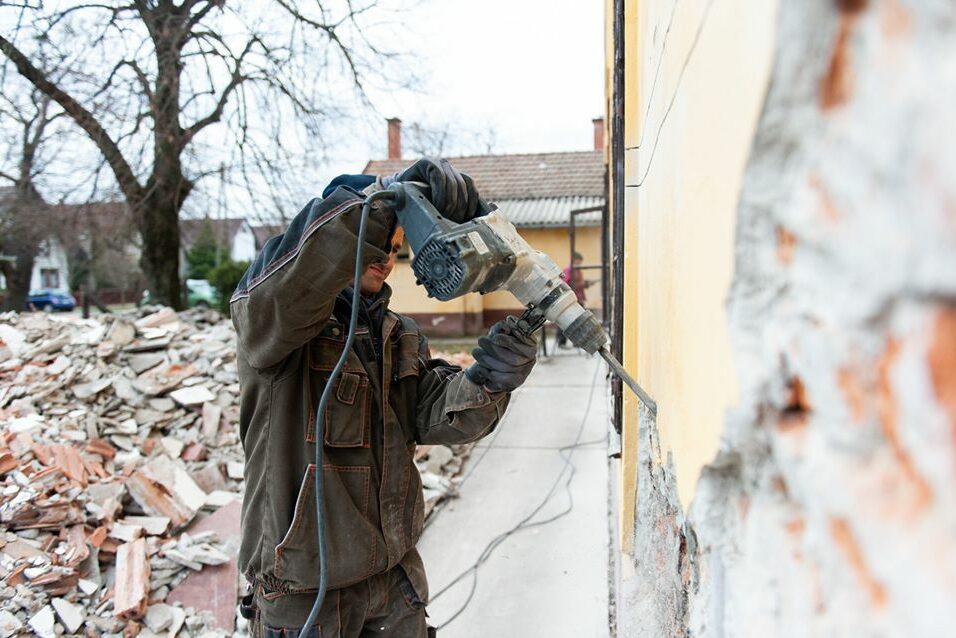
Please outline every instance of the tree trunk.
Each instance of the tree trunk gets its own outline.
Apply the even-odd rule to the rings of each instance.
[[[152,190],[153,194],[143,201],[143,209],[137,216],[139,230],[143,239],[143,250],[140,260],[140,264],[147,279],[152,300],[156,303],[166,304],[177,310],[181,310],[185,308],[179,277],[180,243],[178,220],[183,198],[178,195],[177,189],[159,187]]]
[[[23,311],[26,307],[26,300],[29,293],[37,246],[27,242],[17,244],[14,254],[15,261],[5,274],[7,281],[7,292],[3,305],[3,310]]]

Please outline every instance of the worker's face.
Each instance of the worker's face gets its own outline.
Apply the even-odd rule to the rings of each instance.
[[[399,225],[392,237],[387,263],[375,263],[369,266],[361,278],[360,283],[361,293],[369,295],[378,293],[382,288],[385,281],[393,269],[397,255],[403,244],[404,240],[404,231]]]

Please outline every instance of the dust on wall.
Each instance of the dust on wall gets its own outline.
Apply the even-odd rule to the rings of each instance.
[[[735,241],[736,263],[727,309],[740,399],[726,419],[716,460],[704,468],[684,522],[668,461],[656,448],[654,422],[642,423],[634,563],[622,586],[619,635],[764,636],[951,636],[956,589],[956,184],[956,4],[939,0],[784,0],[780,8],[774,68],[741,193]]]

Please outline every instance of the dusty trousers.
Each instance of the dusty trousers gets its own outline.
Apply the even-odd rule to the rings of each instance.
[[[318,616],[318,624],[306,632],[301,626],[307,617],[315,598],[313,594],[291,594],[275,597],[257,588],[253,595],[258,616],[249,623],[253,638],[364,638],[373,636],[391,638],[425,638],[430,635],[426,624],[425,607],[401,567],[397,566],[387,572],[375,575],[357,584],[329,591]]]

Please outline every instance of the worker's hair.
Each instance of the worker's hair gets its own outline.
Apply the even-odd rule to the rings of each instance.
[[[573,261],[583,261],[583,256],[578,252],[574,252],[573,255]]]

